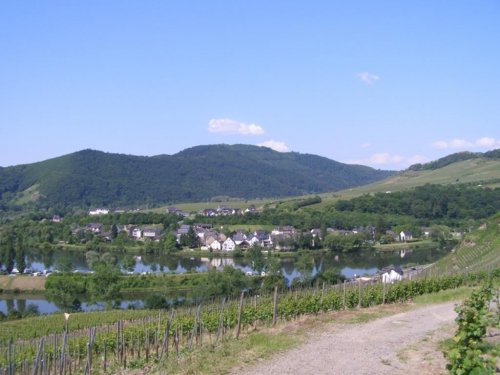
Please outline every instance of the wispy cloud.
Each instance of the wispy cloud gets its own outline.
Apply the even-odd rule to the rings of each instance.
[[[377,168],[390,168],[401,169],[417,163],[424,163],[429,161],[429,158],[418,154],[408,157],[401,155],[397,154],[393,154],[386,152],[372,154],[370,157],[364,159],[345,161],[350,164],[355,164],[368,165]]]
[[[469,142],[463,139],[460,139],[456,138],[449,141],[438,141],[433,143],[433,147],[439,149],[464,149],[472,146],[472,143]]]
[[[366,142],[362,144],[361,147],[362,148],[364,149],[369,148],[371,147],[371,143],[367,142]]]
[[[447,141],[440,140],[433,143],[432,146],[438,149],[446,149],[463,150],[477,148],[489,148],[500,147],[500,141],[492,137],[482,137],[473,142],[463,139],[455,138],[451,140]]]
[[[238,134],[245,135],[259,135],[264,134],[264,129],[260,125],[254,124],[249,124],[235,120],[227,118],[222,118],[220,119],[210,119],[209,124],[208,131],[212,133]]]
[[[401,163],[404,159],[404,157],[400,155],[392,155],[389,153],[383,152],[385,153],[377,153],[372,155],[368,160],[369,164],[375,165],[396,164]]]
[[[489,137],[483,137],[481,138],[476,140],[475,143],[478,147],[489,148],[500,147],[500,140],[496,140],[495,138]]]
[[[357,78],[362,82],[365,84],[370,85],[371,85],[380,79],[380,77],[374,74],[367,72],[361,72],[357,74]]]
[[[287,152],[291,150],[289,148],[284,142],[272,140],[269,140],[258,144],[258,146],[271,148],[272,149],[279,152]]]

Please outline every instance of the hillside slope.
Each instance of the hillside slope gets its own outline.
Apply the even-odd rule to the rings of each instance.
[[[455,273],[461,273],[493,270],[500,267],[500,213],[490,218],[477,229],[466,235],[459,245],[455,248],[454,252],[441,259],[432,266],[432,273],[441,275]]]
[[[337,192],[343,199],[371,193],[392,191],[391,192],[404,190],[427,184],[440,184],[444,185],[455,184],[474,184],[492,187],[500,186],[500,159],[496,159],[480,157],[454,162],[443,167],[432,169],[422,169],[417,171],[409,169],[395,174],[385,179],[366,185],[350,189]]]
[[[172,155],[146,157],[107,153],[91,150],[85,150],[37,163],[4,168],[0,168],[0,184],[1,202],[4,210],[14,205],[21,206],[33,201],[42,206],[79,207],[102,206],[129,206],[141,204],[156,205],[162,203],[188,201],[202,201],[221,195],[243,198],[266,197],[281,197],[338,190],[369,183],[385,178],[394,173],[357,165],[348,165],[315,155],[294,153],[280,153],[267,148],[245,145],[214,145],[193,147]]]

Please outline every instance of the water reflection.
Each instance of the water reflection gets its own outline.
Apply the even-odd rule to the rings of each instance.
[[[331,268],[337,268],[346,277],[351,277],[354,273],[362,275],[372,275],[382,268],[391,265],[397,265],[401,266],[410,265],[425,264],[433,262],[446,254],[447,250],[432,248],[415,250],[405,249],[392,252],[380,252],[369,250],[353,253],[345,253],[335,254],[331,253],[312,255],[310,253],[293,257],[279,258],[282,275],[288,275],[287,279],[297,277],[298,274],[306,274],[314,276],[314,274]],[[134,256],[135,263],[130,272],[136,274],[162,272],[169,273],[205,272],[212,268],[221,269],[225,266],[230,266],[240,269],[245,272],[254,272],[250,259],[244,257],[238,258],[227,258],[209,254],[203,257],[195,257],[172,255],[160,255],[142,254]],[[28,266],[33,272],[46,270],[51,271],[58,270],[57,265],[69,263],[69,268],[76,272],[89,272],[90,268],[86,260],[85,254],[81,252],[71,252],[54,250],[38,252],[34,251],[28,253],[27,260]],[[121,253],[116,253],[117,265],[124,270],[123,263],[125,255]]]
[[[391,265],[395,265],[403,267],[431,263],[445,255],[448,251],[443,249],[430,248],[416,250],[404,249],[392,252],[363,251],[358,253],[322,254],[311,255],[310,253],[293,257],[279,258],[281,274],[285,277],[288,286],[296,280],[314,277],[318,272],[333,271],[347,278],[351,278],[355,275],[359,276],[375,274],[379,269]],[[226,258],[209,254],[204,257],[191,257],[187,256],[138,254],[134,256],[135,265],[131,271],[135,274],[163,272],[170,273],[205,272],[212,268],[221,269],[225,266],[231,266],[239,269],[246,273],[253,273],[251,261],[247,258]],[[90,272],[84,252],[51,251],[33,251],[28,253],[28,267],[35,271],[56,270],[58,265],[69,263],[70,268],[76,272]],[[46,301],[42,296],[20,299],[0,299],[0,311],[7,315],[8,311],[27,309],[28,305],[33,304],[38,307],[40,313],[52,313],[60,310],[56,305]],[[120,308],[143,306],[140,298],[120,303]],[[99,304],[89,305],[82,303],[81,310],[88,311],[106,308],[105,304]],[[123,269],[124,254],[116,253],[117,264]]]

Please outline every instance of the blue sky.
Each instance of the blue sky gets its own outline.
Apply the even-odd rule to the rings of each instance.
[[[416,162],[426,162],[460,150],[485,151],[500,147],[500,1],[464,1],[146,1],[47,1],[0,1],[0,166],[35,162],[87,148],[136,155],[173,154],[185,148],[202,144],[239,143],[270,146],[278,150],[317,154],[343,162],[366,164],[381,169],[402,169]]]

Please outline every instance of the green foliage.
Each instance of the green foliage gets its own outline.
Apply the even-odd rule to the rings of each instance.
[[[336,252],[348,252],[355,251],[359,250],[364,247],[369,247],[366,242],[366,235],[362,234],[353,234],[345,235],[339,234],[331,233],[326,236],[323,242],[324,246],[329,249]]]
[[[165,297],[155,294],[154,295],[148,296],[144,301],[144,308],[147,309],[151,310],[156,309],[165,309],[169,307],[168,301],[167,301]]]
[[[267,148],[245,145],[216,145],[194,147],[171,156],[165,155],[146,157],[103,153],[98,151],[86,150],[37,163],[0,169],[0,203],[7,207],[15,208],[16,196],[36,184],[39,193],[43,195],[35,204],[40,207],[69,207],[155,205],[166,202],[179,201],[201,201],[222,195],[242,198],[288,196],[330,191],[368,183],[390,176],[392,172],[376,170],[365,166],[343,164],[326,158],[313,155],[293,153],[280,153]],[[231,183],[227,183],[227,175],[231,176]]]
[[[448,354],[450,362],[449,367],[450,373],[454,375],[475,374],[494,374],[494,362],[485,358],[480,346],[485,335],[488,323],[487,316],[488,305],[492,295],[492,288],[491,285],[473,293],[466,301],[455,309],[458,314],[456,321],[458,326],[456,334],[454,338],[455,344]]]
[[[245,255],[249,260],[251,263],[251,268],[257,272],[260,273],[262,272],[265,266],[266,262],[260,246],[255,245],[246,250]]]
[[[137,341],[144,343],[147,335],[150,342],[163,342],[167,312],[149,311],[108,311],[103,313],[70,314],[69,323],[69,332],[76,331],[91,327],[112,324],[121,319],[141,319],[134,321],[130,321],[125,324],[123,333],[125,350],[136,348]],[[321,290],[317,288],[303,289],[281,292],[278,298],[277,311],[279,319],[286,320],[293,319],[302,314],[315,314],[324,311],[340,310],[344,308],[343,286],[330,286]],[[386,286],[385,303],[408,301],[423,294],[484,282],[490,276],[485,273],[478,273],[415,281],[408,281]],[[31,318],[25,321],[0,323],[0,345],[4,345],[14,336],[21,340],[43,336],[63,331],[65,324],[61,313],[41,318]],[[204,330],[214,334],[222,323],[225,328],[230,329],[235,327],[238,321],[238,299],[226,299],[223,315],[219,309],[220,303],[203,302],[200,317],[200,322]],[[249,297],[245,300],[241,318],[242,325],[253,325],[257,320],[261,324],[271,324],[273,317],[273,294],[264,292]],[[195,308],[176,310],[168,334],[171,339],[176,332],[192,332],[196,324],[194,313]],[[104,345],[110,354],[117,351],[117,344],[115,327],[109,326],[98,330],[94,346],[94,355],[101,355]],[[381,284],[361,286],[361,308],[383,303],[384,289]],[[205,282],[219,285],[220,289],[227,288],[221,284],[230,281],[240,289],[243,285],[237,281],[242,277],[235,269],[214,273],[214,278]],[[23,341],[23,345],[16,347],[16,362],[18,366],[24,359],[32,360],[40,341]],[[71,335],[68,343],[70,352],[84,358],[86,354],[87,335]],[[359,289],[357,284],[347,284],[345,296],[345,308],[357,308],[359,299]],[[53,345],[51,340],[47,340],[45,353],[50,355]],[[500,269],[490,274],[496,281],[500,276]],[[0,356],[0,367],[5,367],[6,356]],[[160,305],[163,301],[161,297],[150,302]],[[0,349],[4,352],[5,346]]]
[[[193,297],[198,300],[203,299],[209,299],[218,296],[234,296],[246,288],[250,287],[248,280],[243,273],[243,272],[230,266],[225,266],[221,272],[213,269],[202,275],[200,282],[193,290]]]
[[[460,186],[423,185],[407,191],[389,193],[377,193],[373,195],[364,195],[347,201],[343,200],[338,201],[334,206],[340,211],[353,211],[383,214],[408,215],[420,219],[433,220],[437,219],[458,220],[487,218],[500,210],[500,189],[491,189],[478,187]]]

